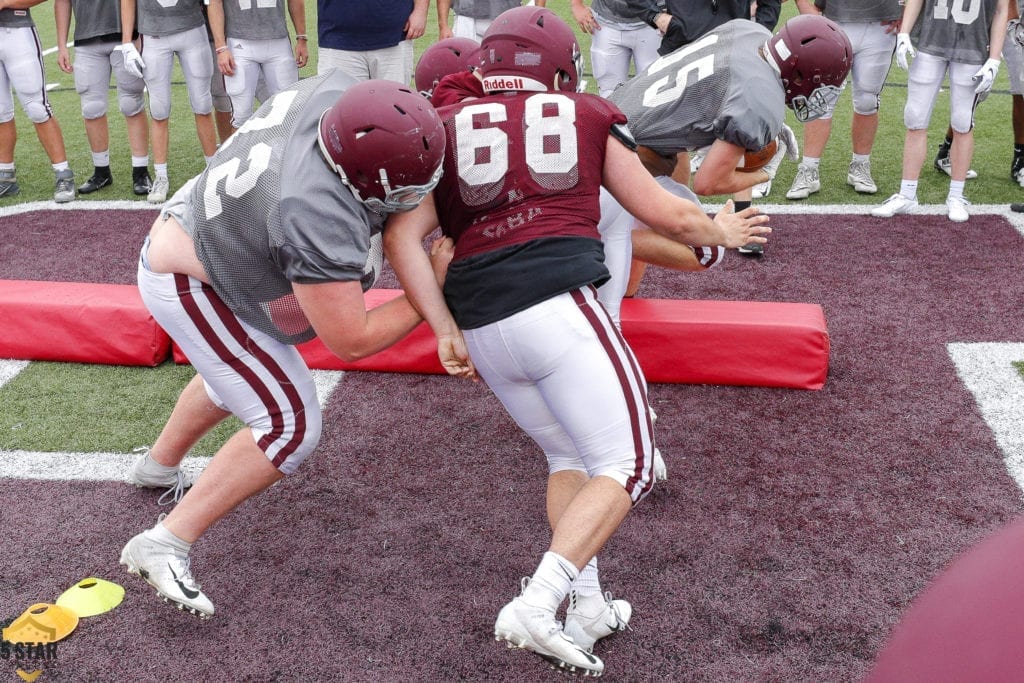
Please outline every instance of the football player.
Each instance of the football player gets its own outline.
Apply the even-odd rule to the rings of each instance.
[[[968,202],[962,193],[974,149],[973,116],[976,105],[989,94],[998,71],[1008,18],[1008,0],[975,0],[966,6],[950,5],[944,0],[906,0],[896,47],[896,62],[901,69],[909,69],[907,99],[904,112],[905,136],[900,190],[871,212],[875,217],[886,217],[913,212],[917,206],[917,187],[921,169],[927,153],[927,132],[934,103],[947,71],[949,75],[950,121],[954,134],[950,151],[951,179],[946,201],[948,219],[957,223],[969,220]],[[921,22],[916,49],[909,35],[920,18]]]
[[[713,221],[696,205],[663,191],[641,165],[622,113],[606,99],[577,92],[581,76],[579,48],[571,28],[550,10],[527,6],[506,11],[489,28],[481,44],[483,96],[441,109],[447,133],[443,175],[434,195],[412,212],[392,216],[385,232],[386,252],[403,286],[438,337],[439,356],[451,372],[479,373],[513,418],[543,450],[549,465],[547,509],[552,532],[551,544],[520,594],[498,612],[495,637],[530,650],[562,669],[599,676],[605,665],[591,652],[595,641],[625,628],[631,616],[631,604],[602,595],[595,556],[629,511],[652,488],[654,440],[642,371],[594,289],[609,277],[599,232],[599,189],[603,182],[629,212],[685,241],[735,247],[768,234],[763,217],[724,213]],[[456,243],[442,291],[420,244],[438,225]],[[569,597],[564,631],[555,618],[555,611]]]
[[[89,194],[112,184],[113,179],[110,167],[108,111],[108,95],[111,73],[115,79],[119,110],[125,118],[132,165],[132,188],[135,195],[147,195],[152,187],[149,172],[149,131],[143,92],[145,87],[144,79],[126,71],[121,50],[122,29],[119,4],[103,0],[55,0],[54,7],[57,34],[58,64],[62,71],[74,74],[75,86],[81,98],[81,109],[94,167],[93,175],[77,189],[80,194]],[[75,18],[74,41],[75,55],[73,64],[67,47],[72,14]]]
[[[271,96],[298,80],[298,70],[308,62],[308,38],[306,34],[304,4],[303,0],[287,0],[287,9],[296,32],[296,44],[293,51],[285,19],[285,0],[278,0],[271,4],[237,0],[210,0],[209,15],[219,70],[224,76],[227,93],[231,99],[233,115],[232,125],[236,130],[251,116],[260,78],[264,81],[267,95]]]
[[[878,129],[880,94],[891,65],[893,52],[902,14],[902,0],[876,0],[869,2],[849,0],[796,0],[801,13],[822,14],[837,23],[851,41],[853,59],[851,72],[853,89],[852,144],[852,158],[848,168],[847,182],[858,193],[875,194],[877,186],[871,175],[870,156]],[[786,197],[790,199],[803,199],[820,190],[819,164],[831,132],[833,111],[804,126],[804,155]]]
[[[152,144],[155,178],[146,199],[152,204],[166,201],[170,186],[167,167],[169,148],[169,119],[171,108],[171,81],[175,55],[179,60],[185,79],[200,145],[207,162],[216,150],[217,145],[210,86],[213,70],[202,9],[202,0],[120,0],[122,23],[122,52],[125,68],[135,76],[144,78],[149,98],[149,107],[152,120]],[[136,20],[142,39],[141,54],[132,41]]]
[[[731,20],[688,45],[660,58],[644,72],[616,89],[611,98],[627,116],[631,130],[653,174],[669,176],[681,186],[689,182],[689,163],[676,163],[679,153],[701,150],[703,159],[692,178],[693,190],[700,196],[736,193],[773,179],[784,154],[795,160],[798,146],[793,133],[784,123],[786,106],[790,107],[798,120],[805,123],[825,115],[840,93],[840,87],[851,66],[852,48],[844,33],[833,22],[821,16],[803,15],[791,19],[773,36],[765,27],[745,19]],[[737,170],[747,150],[760,150],[777,138],[779,152],[762,170],[750,171]],[[629,294],[638,284],[644,268],[642,259],[635,259]],[[744,249],[757,253],[757,245]]]
[[[230,413],[246,424],[219,449],[202,475],[166,518],[131,539],[122,550],[121,563],[152,585],[163,598],[203,618],[214,614],[214,608],[189,571],[189,548],[208,528],[249,497],[293,472],[318,444],[322,420],[313,379],[295,345],[316,337],[347,362],[368,356],[400,340],[422,320],[404,295],[368,311],[363,296],[382,266],[379,233],[387,213],[412,209],[432,190],[440,175],[445,131],[433,107],[419,94],[392,81],[356,82],[336,69],[324,76],[307,79],[269,99],[218,151],[204,172],[181,187],[163,207],[142,249],[138,273],[139,290],[148,309],[189,358],[198,375],[186,386],[156,443],[134,463],[129,480],[143,486],[181,486],[180,462],[197,440]]]
[[[54,201],[61,203],[73,201],[76,195],[73,173],[68,164],[61,128],[52,111],[45,88],[43,56],[39,37],[29,9],[44,0],[22,0],[17,7],[0,9],[0,27],[5,38],[0,45],[0,198],[13,197],[21,191],[16,178],[14,156],[17,137],[12,87],[27,116],[34,124],[37,136],[51,162],[55,175]]]

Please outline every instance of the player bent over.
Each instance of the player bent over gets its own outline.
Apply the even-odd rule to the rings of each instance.
[[[713,222],[694,204],[664,192],[639,163],[622,113],[606,99],[576,92],[580,82],[579,49],[572,30],[550,10],[527,6],[502,13],[489,28],[482,42],[484,96],[441,109],[447,148],[442,179],[433,195],[414,211],[391,217],[385,236],[386,251],[404,288],[437,335],[441,361],[451,374],[480,375],[518,423],[544,451],[549,467],[547,510],[553,534],[549,549],[519,595],[500,611],[495,626],[495,637],[532,651],[556,667],[599,676],[605,665],[591,650],[596,640],[625,628],[631,613],[629,602],[602,596],[593,559],[630,510],[651,489],[654,442],[643,376],[628,345],[597,297],[595,287],[609,278],[597,225],[599,189],[603,181],[625,208],[644,221],[694,242],[736,247],[751,241],[765,242],[765,218],[726,213]],[[441,291],[421,243],[438,224],[454,242],[454,255]],[[554,615],[565,598],[570,598],[564,631]]]
[[[435,111],[421,95],[392,81],[369,81],[359,84],[338,70],[294,85],[272,98],[219,149],[204,172],[186,184],[165,204],[143,247],[138,272],[139,289],[150,312],[186,354],[198,373],[184,390],[151,452],[137,462],[133,479],[154,471],[174,471],[190,447],[230,413],[247,424],[220,448],[193,487],[163,521],[132,538],[122,550],[121,563],[151,584],[164,599],[205,618],[215,610],[189,572],[189,548],[206,530],[244,500],[291,473],[315,449],[321,435],[321,416],[312,376],[294,345],[318,336],[337,356],[352,362],[396,343],[423,320],[404,295],[368,312],[362,295],[372,284],[381,265],[379,234],[386,214],[414,208],[437,183],[444,146],[444,129]]]

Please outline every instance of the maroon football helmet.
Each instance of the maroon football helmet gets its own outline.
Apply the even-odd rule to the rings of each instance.
[[[441,175],[445,144],[445,134],[442,122],[428,100],[418,93],[396,82],[384,80],[368,80],[352,86],[320,117],[318,137],[322,153],[357,199],[373,210],[389,213],[414,209],[436,185]]]
[[[414,77],[417,90],[429,96],[436,84],[445,76],[456,72],[467,71],[479,65],[479,55],[480,45],[474,40],[467,38],[453,37],[436,42],[425,50],[417,63]]]
[[[532,6],[523,6],[506,10],[496,18],[485,33],[481,43],[480,68],[485,91],[518,90],[548,91],[553,90],[582,92],[582,57],[574,32],[559,16],[549,9]]]
[[[786,104],[792,108],[798,121],[805,122],[819,118],[827,113],[835,104],[852,63],[852,49],[850,41],[836,23],[820,15],[804,14],[790,19],[767,43],[767,49],[779,69],[785,92]]]

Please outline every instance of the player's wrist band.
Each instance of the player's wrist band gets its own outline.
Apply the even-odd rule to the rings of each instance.
[[[222,46],[215,49],[215,52],[219,54],[220,53],[224,51],[229,49],[228,46],[224,45],[226,46]]]
[[[295,39],[298,40],[308,41],[308,37],[307,34],[296,34]]]

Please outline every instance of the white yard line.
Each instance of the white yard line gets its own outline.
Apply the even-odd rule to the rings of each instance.
[[[0,478],[51,480],[114,481],[126,481],[128,470],[137,457],[138,453],[121,453],[35,452],[19,450],[13,451],[0,450]],[[312,370],[320,407],[325,406],[344,373],[339,371]],[[0,360],[0,387],[7,383],[28,365],[28,361]],[[205,467],[209,457],[187,457],[182,463],[182,469],[197,475]]]
[[[947,349],[961,379],[974,396],[980,412],[992,431],[998,446],[1002,450],[1008,473],[1024,491],[1024,378],[1011,363],[1024,361],[1024,343],[949,343]]]

